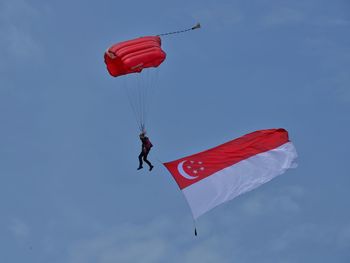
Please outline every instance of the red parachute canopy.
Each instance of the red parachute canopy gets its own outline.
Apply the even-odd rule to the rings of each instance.
[[[145,68],[153,67],[157,67],[164,61],[166,57],[166,53],[161,49],[161,40],[159,36],[147,36],[135,39],[122,42],[116,44],[110,47],[104,54],[104,58],[108,71],[112,76],[117,77],[123,75],[132,73],[141,72]]]

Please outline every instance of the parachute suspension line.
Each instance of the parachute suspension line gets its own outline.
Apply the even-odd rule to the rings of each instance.
[[[145,93],[148,85],[147,82],[147,72],[143,72],[145,73],[139,75],[138,82],[139,101],[140,119],[140,123],[143,130],[141,131],[144,131],[145,127],[145,109],[146,97]]]
[[[142,130],[143,123],[142,116],[142,91],[141,78],[144,76],[137,73],[136,80],[137,81],[136,84],[135,89],[137,97],[136,96],[137,110],[139,112],[137,112],[139,120],[139,125]]]
[[[157,68],[153,69],[149,69],[142,72],[144,73],[138,76],[138,81],[139,79],[137,91],[138,95],[137,101],[138,103],[137,107],[138,109],[140,125],[143,132],[144,131],[147,123],[149,113],[154,91],[156,90],[156,86],[158,78],[158,74],[159,72]]]
[[[140,131],[141,132],[145,131],[148,118],[148,113],[150,109],[150,105],[152,105],[151,100],[156,89],[156,86],[159,74],[159,68],[144,70],[142,73],[138,73],[127,76],[124,77],[124,86],[130,106],[133,112],[134,117]]]
[[[140,94],[140,108],[141,124],[143,131],[145,130],[146,120],[146,114],[147,116],[146,107],[148,98],[147,97],[147,91],[149,87],[149,71],[147,70],[141,75],[140,76],[140,84],[139,88]]]
[[[142,37],[135,39],[122,42],[116,44],[111,47],[105,52],[104,57],[109,74],[115,77],[121,76],[128,81],[122,86],[125,90],[131,108],[137,123],[141,131],[145,129],[148,109],[148,98],[150,89],[154,85],[153,80],[149,75],[147,70],[141,74],[141,71],[148,68],[156,68],[165,60],[166,56],[165,52],[161,48],[160,38],[157,36],[149,36],[147,37]],[[136,54],[136,58],[130,61],[126,58],[131,54]],[[127,52],[118,53],[118,50],[125,47]],[[156,52],[149,53],[149,47],[152,43],[152,49]],[[132,80],[133,85],[130,84]]]
[[[142,120],[144,128],[145,128],[146,123],[147,119],[147,112],[148,98],[147,93],[148,95],[148,91],[151,87],[150,86],[150,72],[148,69],[145,75],[144,73],[144,78],[143,83],[145,84],[142,91],[143,92],[143,96],[142,114]]]
[[[143,122],[145,126],[148,121],[148,118],[152,103],[152,100],[154,96],[154,94],[157,89],[156,85],[158,82],[159,71],[158,68],[153,68],[155,69],[148,70],[144,77],[147,78],[144,83],[145,83],[143,98]]]
[[[200,23],[197,23],[196,25],[190,28],[182,30],[170,32],[159,34],[156,36],[163,36],[175,34],[178,34],[186,32],[197,29],[201,28],[201,27]]]
[[[130,77],[126,76],[126,78],[124,78],[123,86],[125,91],[127,94],[129,104],[133,112],[134,118],[137,124],[140,131],[144,130],[143,129],[139,117],[139,113],[137,109],[137,89],[132,87],[136,85],[127,85],[130,80],[126,79]]]
[[[127,95],[128,101],[133,113],[134,118],[138,126],[139,126],[138,123],[136,109],[136,107],[133,102],[132,97],[133,97],[132,92],[130,89],[126,79],[123,79],[124,83],[123,84],[125,85],[123,85],[125,92]]]
[[[139,123],[141,132],[143,132],[145,128],[144,113],[145,95],[144,96],[145,89],[147,86],[147,84],[145,78],[145,74],[141,74],[137,73],[137,77],[136,75],[137,81],[136,89],[137,95],[137,102],[138,102],[137,106],[139,119]]]

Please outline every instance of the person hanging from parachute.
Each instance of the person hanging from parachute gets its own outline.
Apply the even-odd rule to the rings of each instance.
[[[183,30],[165,33],[153,36],[146,36],[117,43],[108,48],[104,54],[104,61],[108,71],[111,76],[116,77],[125,76],[124,79],[132,79],[132,75],[137,76],[135,85],[132,85],[126,88],[130,105],[132,109],[140,131],[140,138],[142,142],[142,150],[139,156],[139,160],[140,164],[138,170],[142,168],[143,161],[148,163],[150,172],[153,168],[153,165],[147,160],[147,156],[152,146],[148,138],[145,134],[145,127],[147,116],[148,100],[150,88],[155,85],[154,80],[151,76],[147,82],[147,75],[152,72],[151,68],[158,68],[166,58],[166,53],[161,47],[161,36],[164,36],[181,33],[197,29],[201,27],[198,22],[196,25],[190,28]],[[145,74],[142,70],[147,69]],[[131,74],[133,73],[140,73],[138,74]]]
[[[144,131],[140,133],[139,137],[142,143],[141,150],[141,152],[138,157],[139,161],[139,167],[136,169],[139,170],[143,168],[143,161],[148,164],[149,168],[149,172],[150,171],[152,170],[154,166],[152,164],[147,158],[148,155],[153,145],[147,136],[145,131]]]

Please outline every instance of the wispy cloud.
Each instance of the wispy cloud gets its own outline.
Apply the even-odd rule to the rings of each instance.
[[[69,257],[63,261],[73,263],[82,263],[97,262],[101,263],[128,262],[141,262],[146,263],[150,262],[154,263],[159,262],[180,262],[189,263],[198,261],[205,262],[230,262],[229,258],[225,257],[227,251],[223,251],[221,241],[213,237],[203,239],[192,236],[192,232],[185,236],[178,234],[184,232],[184,225],[182,221],[178,222],[175,226],[173,220],[163,219],[155,219],[154,221],[137,225],[138,224],[127,224],[113,228],[95,237],[77,242],[70,249]]]
[[[17,219],[13,219],[9,227],[9,229],[15,239],[22,241],[28,238],[30,234],[30,229],[28,225],[23,221],[19,219],[15,218]]]
[[[298,24],[304,21],[305,20],[305,16],[303,12],[297,9],[292,8],[288,7],[281,7],[271,11],[262,17],[262,24],[266,26],[276,26],[294,24]]]
[[[314,7],[320,4],[316,1],[304,3],[273,1],[273,5],[268,7],[257,0],[255,8],[248,7],[243,5],[238,2],[229,3],[216,3],[212,6],[206,5],[206,8],[199,8],[191,14],[195,21],[201,21],[207,28],[211,28],[217,30],[226,30],[231,28],[240,24],[246,26],[252,24],[266,28],[282,27],[289,26],[299,26],[330,27],[338,27],[342,28],[350,26],[350,20],[346,17],[342,16],[336,12],[323,13],[321,12],[315,12]]]
[[[304,56],[319,62],[317,68],[323,72],[318,81],[320,82],[314,87],[325,87],[339,102],[346,103],[350,103],[350,78],[349,74],[350,68],[350,48],[346,45],[346,41],[343,41],[322,35],[323,36],[317,36],[309,37],[303,40],[304,48],[302,51]]]
[[[0,54],[2,58],[7,58],[9,62],[15,59],[19,59],[23,62],[29,59],[34,59],[40,57],[42,54],[42,47],[40,43],[36,38],[33,32],[33,27],[34,21],[40,17],[40,13],[38,9],[26,2],[19,0],[13,1],[5,1],[0,4],[0,39],[2,40],[0,43]],[[4,64],[4,59],[1,60]]]
[[[335,78],[334,83],[336,90],[337,95],[340,101],[342,101],[346,103],[350,103],[350,77],[349,73],[350,69],[350,64],[349,66],[349,70],[348,70],[345,72],[340,72]],[[350,63],[350,58],[349,61]]]
[[[319,5],[318,1],[312,1],[307,3],[291,2],[282,2],[276,1],[273,7],[264,12],[260,13],[260,23],[265,26],[269,27],[284,26],[298,26],[303,25],[319,27],[346,27],[350,26],[350,21],[347,17],[343,17],[339,12],[332,10],[335,12],[315,12],[315,6]]]
[[[126,224],[109,228],[95,236],[74,242],[69,248],[68,257],[62,258],[60,262],[77,263],[89,263],[140,262],[140,258],[145,263],[151,262],[155,263],[166,262],[174,263],[179,262],[189,263],[196,262],[208,263],[213,262],[219,262],[226,263],[235,261],[244,262],[256,262],[261,258],[260,262],[269,262],[278,255],[278,262],[293,262],[293,257],[284,253],[292,250],[303,251],[302,247],[311,245],[316,248],[329,247],[333,249],[348,249],[350,242],[349,227],[343,227],[318,223],[310,223],[304,222],[294,223],[282,229],[274,228],[273,234],[263,230],[259,225],[250,225],[249,230],[243,222],[247,220],[247,216],[231,217],[229,221],[221,225],[218,221],[204,220],[205,225],[197,237],[192,236],[192,233],[184,234],[189,229],[187,220],[177,220],[176,224],[171,219],[155,219],[151,222],[146,222],[135,224]],[[260,237],[261,230],[269,236]],[[296,195],[304,195],[299,190],[298,188]],[[224,228],[225,232],[218,230]]]
[[[25,60],[31,58],[36,57],[41,54],[41,47],[38,41],[36,41],[33,35],[29,32],[25,31],[18,27],[12,25],[7,28],[5,36],[3,38],[6,42],[6,48],[11,55],[22,60]]]
[[[314,24],[320,26],[338,27],[350,27],[350,20],[335,17],[331,17],[331,18],[322,19],[320,18],[315,21]]]
[[[98,262],[102,263],[123,262],[139,262],[141,257],[143,263],[154,262],[181,262],[188,263],[200,261],[204,263],[215,262],[227,263],[237,259],[248,262],[263,250],[270,251],[285,249],[291,241],[297,240],[299,236],[293,237],[291,233],[282,233],[280,238],[274,242],[264,244],[263,248],[259,245],[250,242],[247,236],[247,229],[239,229],[248,217],[252,219],[257,214],[284,214],[298,213],[302,210],[299,202],[303,199],[305,192],[301,186],[289,186],[268,195],[255,195],[237,209],[243,212],[238,216],[228,212],[220,217],[220,222],[204,219],[199,230],[199,236],[195,237],[187,219],[177,220],[175,225],[174,220],[167,218],[156,218],[150,222],[144,222],[137,224],[126,224],[110,228],[93,237],[75,242],[69,249],[69,256],[63,261],[70,263],[87,263]],[[280,239],[282,243],[279,248],[276,244]],[[245,254],[247,250],[251,251],[250,255]],[[219,230],[226,227],[224,232]],[[258,231],[259,227],[258,227],[252,231]]]
[[[215,30],[224,30],[235,25],[240,23],[243,21],[244,17],[243,13],[237,8],[231,6],[221,5],[217,4],[211,8],[206,8],[200,9],[192,14],[194,20],[199,21],[206,27],[211,28]]]
[[[242,209],[245,213],[249,214],[256,215],[275,212],[282,213],[296,213],[300,212],[301,208],[299,203],[301,199],[304,194],[303,188],[298,186],[290,186],[273,193],[269,194],[265,193],[260,193],[254,194],[249,198],[242,204]]]
[[[339,230],[339,233],[337,239],[337,243],[339,247],[339,248],[344,249],[350,250],[350,224],[346,226],[345,226]]]
[[[294,249],[299,246],[302,246],[302,244],[312,244],[316,247],[333,247],[333,248],[337,246],[337,239],[339,231],[342,227],[338,226],[322,224],[310,223],[302,223],[304,224],[299,224],[287,229],[283,232],[277,238],[273,239],[268,243],[267,247],[273,251],[280,251],[280,252],[289,250],[293,248]],[[349,241],[349,236],[345,235],[338,239],[339,243],[345,246],[349,246],[350,245],[345,243]]]
[[[16,0],[12,1],[6,0],[0,3],[1,8],[0,11],[0,19],[9,23],[17,23],[21,21],[26,20],[33,17],[38,15],[39,14],[37,10],[27,2],[23,0]]]
[[[166,228],[169,227],[169,223],[161,220],[156,220],[156,221],[143,225],[127,224],[110,229],[106,232],[92,238],[80,241],[71,247],[68,262],[76,263],[85,262],[83,263],[94,262],[108,263],[111,262],[137,262],[141,257],[143,262],[159,262],[171,248],[166,245],[166,241],[159,237],[159,231],[162,230],[166,231]]]

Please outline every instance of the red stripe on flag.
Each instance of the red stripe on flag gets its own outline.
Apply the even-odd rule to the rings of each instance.
[[[223,169],[250,157],[276,148],[288,142],[289,140],[287,131],[283,129],[270,129],[266,130],[262,130],[251,133],[238,138],[208,150],[192,155],[170,162],[164,163],[165,166],[173,176],[175,180],[181,189],[185,188]]]

